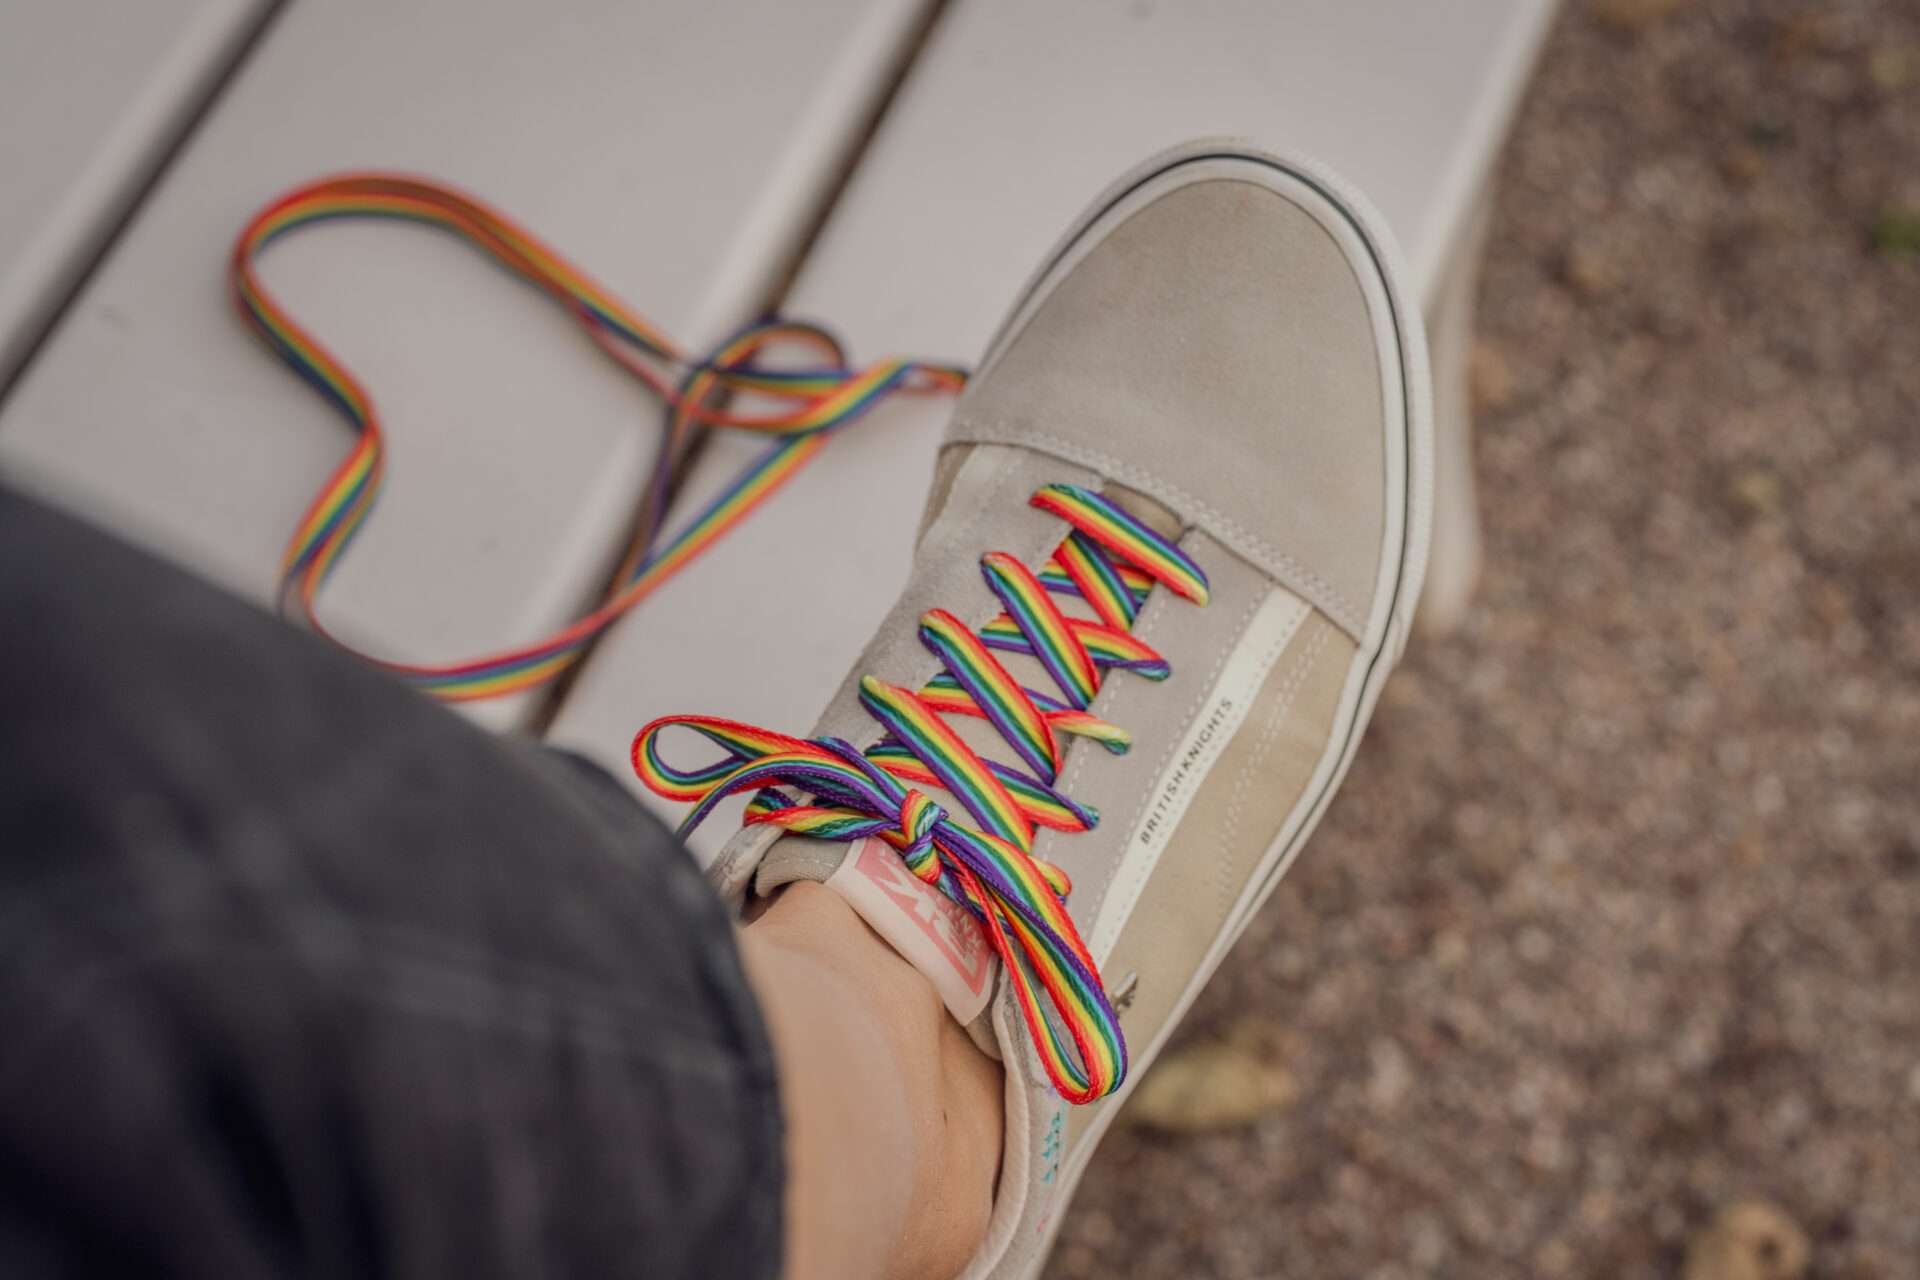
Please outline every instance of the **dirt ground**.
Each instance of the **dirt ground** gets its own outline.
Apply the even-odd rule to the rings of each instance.
[[[1850,1280],[1920,1277],[1920,0],[1793,4],[1738,0],[1567,0],[1506,155],[1479,313],[1477,465],[1488,558],[1471,620],[1460,634],[1418,639],[1323,830],[1197,1008],[1181,1039],[1191,1052],[1265,1073],[1250,1121],[1199,1136],[1131,1124],[1109,1138],[1067,1223],[1053,1276],[1658,1276],[1742,1280],[1801,1274]]]

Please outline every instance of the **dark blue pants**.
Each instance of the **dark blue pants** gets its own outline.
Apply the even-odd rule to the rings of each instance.
[[[487,734],[307,636],[83,525],[0,490],[0,1276],[772,1276],[778,1269],[782,1173],[780,1117],[770,1049],[723,911],[684,852],[615,782],[583,761]]]

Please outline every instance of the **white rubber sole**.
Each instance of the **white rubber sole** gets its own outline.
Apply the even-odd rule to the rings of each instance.
[[[1322,167],[1303,159],[1278,157],[1244,141],[1205,138],[1157,155],[1112,185],[1053,248],[997,332],[979,369],[989,371],[1008,341],[1079,259],[1136,209],[1180,185],[1225,175],[1266,185],[1314,216],[1344,249],[1368,299],[1383,376],[1387,521],[1373,604],[1346,682],[1328,743],[1302,797],[1258,867],[1159,1034],[1146,1047],[1133,1046],[1131,1076],[1062,1163],[1043,1240],[1022,1275],[1036,1275],[1050,1252],[1072,1197],[1106,1130],[1261,905],[1268,899],[1318,825],[1352,761],[1385,681],[1404,650],[1423,585],[1431,534],[1434,466],[1428,359],[1421,316],[1401,285],[1407,273],[1384,222],[1364,198]],[[993,1264],[968,1274],[1015,1275]],[[1021,1085],[1010,1080],[1009,1101]]]

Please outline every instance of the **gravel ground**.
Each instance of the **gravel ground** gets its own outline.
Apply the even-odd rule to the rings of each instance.
[[[1417,642],[1318,838],[1198,1006],[1182,1037],[1197,1072],[1264,1071],[1249,1121],[1197,1136],[1132,1125],[1111,1135],[1066,1225],[1053,1276],[1687,1276],[1689,1280],[1920,1277],[1920,611],[1920,141],[1920,4],[1567,0],[1505,160],[1479,318],[1477,459],[1488,559],[1472,619],[1461,633]]]

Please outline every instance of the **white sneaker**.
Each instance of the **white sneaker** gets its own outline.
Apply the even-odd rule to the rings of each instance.
[[[1380,219],[1340,182],[1312,166],[1225,142],[1200,142],[1156,158],[1106,192],[1053,252],[1015,306],[954,412],[908,587],[808,741],[692,717],[655,722],[635,741],[635,766],[654,787],[683,800],[764,787],[712,874],[736,902],[802,878],[825,881],[935,983],[953,1014],[1006,1066],[1006,1140],[994,1217],[967,1276],[1033,1276],[1043,1263],[1071,1192],[1126,1095],[1309,836],[1345,773],[1385,678],[1404,646],[1424,572],[1433,483],[1426,359],[1419,315]],[[688,774],[665,765],[655,740],[670,725],[692,726],[728,750],[720,765]]]

